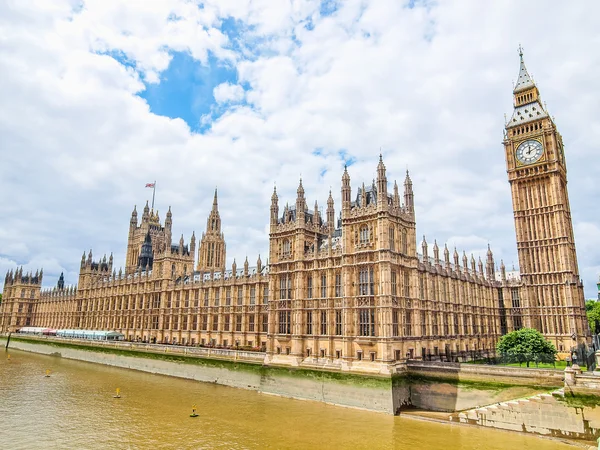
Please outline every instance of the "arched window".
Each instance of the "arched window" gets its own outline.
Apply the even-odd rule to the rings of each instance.
[[[408,252],[408,248],[407,233],[406,229],[403,229],[402,232],[402,252],[403,254],[407,254]]]
[[[174,277],[175,275],[175,264],[172,264],[172,269],[171,276]]]
[[[365,244],[369,242],[369,230],[367,226],[365,225],[360,228],[360,242],[361,244]]]
[[[283,255],[285,256],[289,256],[291,253],[291,244],[290,240],[286,239],[283,243]]]

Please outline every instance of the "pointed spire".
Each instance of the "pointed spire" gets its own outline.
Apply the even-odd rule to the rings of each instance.
[[[276,190],[276,186],[274,186],[273,193],[271,198],[272,202],[276,202],[278,199],[277,191]]]
[[[506,268],[504,264],[503,260],[501,260],[501,267],[500,265],[502,281],[506,281]]]
[[[439,248],[437,242],[438,241],[434,239],[434,245],[433,249],[434,255],[434,260],[436,265],[439,264],[440,260],[439,259]]]
[[[414,212],[414,196],[412,186],[412,181],[410,177],[408,169],[407,168],[404,184],[404,205],[408,213]]]
[[[422,246],[423,259],[423,263],[427,264],[429,262],[428,255],[428,246],[426,240],[425,235],[423,235]]]
[[[528,73],[524,62],[523,55],[523,50],[521,46],[519,46],[520,67],[519,74],[517,81],[514,88],[514,93],[516,93],[535,86],[533,81]]]
[[[262,270],[262,263],[261,258],[259,253],[257,260],[257,274],[260,274]]]
[[[394,186],[393,203],[394,207],[398,207],[400,206],[400,202],[399,191],[398,186],[396,180],[394,182]]]
[[[213,202],[212,210],[213,212],[217,212],[218,210],[218,200],[217,196],[218,196],[217,192],[217,188],[215,187],[214,197]]]
[[[304,198],[305,191],[304,190],[302,182],[302,178],[300,176],[299,185],[297,189],[297,197],[300,198]]]
[[[248,261],[248,257],[246,256],[244,264],[244,275],[246,276],[248,275],[249,265]]]

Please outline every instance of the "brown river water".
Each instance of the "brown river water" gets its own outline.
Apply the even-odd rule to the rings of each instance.
[[[10,360],[3,348],[0,354],[0,449],[306,449],[420,449],[430,450],[512,449],[577,449],[572,445],[528,435],[398,417],[305,401],[276,397],[245,390],[53,357],[9,350]],[[198,418],[189,418],[193,404],[197,406]],[[121,399],[115,399],[116,388],[120,388]]]

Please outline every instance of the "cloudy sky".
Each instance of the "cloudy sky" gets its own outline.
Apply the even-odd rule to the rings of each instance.
[[[140,209],[153,192],[144,183],[157,181],[156,204],[162,219],[171,204],[175,238],[203,232],[216,185],[228,252],[228,263],[267,254],[270,194],[276,182],[281,203],[292,202],[301,175],[309,205],[325,205],[330,186],[339,211],[340,179],[346,162],[354,186],[373,180],[380,148],[391,180],[402,180],[408,166],[414,182],[418,235],[482,256],[489,241],[498,261],[518,265],[510,193],[502,147],[504,114],[512,111],[512,84],[518,75],[518,44],[524,45],[526,63],[564,138],[568,167],[569,189],[580,268],[588,299],[596,296],[595,284],[600,273],[599,146],[600,138],[600,2],[458,0],[433,2],[390,0],[214,0],[203,2],[184,0],[4,0],[0,6],[0,273],[21,265],[27,269],[44,268],[46,286],[53,285],[62,270],[68,283],[76,283],[81,252],[92,248],[95,257],[114,251],[117,266],[123,265],[129,220],[134,204]]]

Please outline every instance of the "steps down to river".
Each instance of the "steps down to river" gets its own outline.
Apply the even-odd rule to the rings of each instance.
[[[551,393],[539,394],[526,398],[498,403],[465,411],[458,414],[458,422],[474,424],[481,426],[507,430],[520,431],[560,437],[590,440],[596,440],[600,435],[600,406],[581,398],[571,397],[565,393],[564,388]]]

